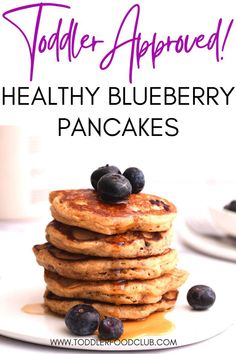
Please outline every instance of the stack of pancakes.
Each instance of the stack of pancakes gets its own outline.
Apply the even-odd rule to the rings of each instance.
[[[46,232],[47,244],[37,245],[33,248],[38,263],[45,268],[45,280],[47,287],[44,297],[45,303],[51,311],[60,314],[64,314],[74,305],[88,303],[98,310],[101,316],[111,316],[123,319],[138,319],[146,317],[154,312],[167,310],[174,306],[178,293],[178,289],[186,280],[187,272],[176,269],[177,259],[177,252],[169,247],[172,235],[172,222],[176,214],[176,209],[174,205],[165,199],[144,193],[132,194],[126,203],[113,205],[105,203],[99,200],[95,191],[89,189],[56,191],[50,193],[51,211],[54,220],[47,225]]]

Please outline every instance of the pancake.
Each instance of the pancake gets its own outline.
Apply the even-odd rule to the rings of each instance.
[[[76,227],[65,225],[54,220],[49,223],[46,229],[46,240],[58,248],[69,252],[101,257],[126,258],[130,258],[143,257],[161,254],[168,248],[171,242],[172,230],[161,232],[155,232],[151,233],[138,231],[130,231],[123,234],[119,234],[110,236],[101,234]]]
[[[141,279],[151,279],[156,278],[169,271],[175,268],[177,261],[177,252],[174,250],[168,249],[162,254],[158,256],[147,257],[135,259],[125,259],[103,258],[87,256],[79,254],[73,254],[56,248],[48,243],[41,245],[36,245],[33,248],[38,264],[42,266],[47,270],[55,272],[64,277],[73,279],[98,281],[103,280],[118,280]]]
[[[70,308],[78,304],[90,304],[100,313],[101,317],[109,317],[109,316],[118,318],[122,320],[136,320],[144,318],[155,312],[159,312],[168,310],[172,308],[175,304],[178,295],[178,291],[174,290],[163,295],[160,301],[156,303],[152,304],[144,305],[114,305],[106,303],[98,302],[93,302],[85,300],[79,299],[71,299],[67,298],[59,297],[52,293],[46,290],[44,297],[44,301],[47,306],[51,311],[60,315],[65,315]]]
[[[70,225],[109,235],[126,232],[131,230],[134,231],[156,232],[168,230],[176,214],[176,207],[171,203],[165,199],[152,195],[141,193],[135,194],[131,194],[126,203],[116,204],[108,204],[99,200],[96,191],[89,189],[81,189],[77,190],[68,190],[54,191],[50,193],[51,210],[52,216],[58,221]]]
[[[174,269],[173,271],[166,273],[159,278],[148,280],[134,280],[126,281],[128,280],[116,281],[96,281],[98,282],[74,280],[62,277],[56,273],[47,271],[44,274],[44,278],[48,289],[53,293],[59,296],[73,298],[80,298],[94,300],[111,303],[118,305],[123,304],[147,304],[159,302],[162,296],[162,295],[181,286],[185,281],[188,273],[182,270]]]

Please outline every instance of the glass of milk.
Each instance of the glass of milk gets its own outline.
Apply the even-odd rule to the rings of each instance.
[[[0,220],[13,220],[32,219],[43,216],[47,207],[48,192],[46,189],[45,171],[46,173],[46,161],[43,146],[43,139],[39,134],[23,126],[9,125],[1,125],[0,128]]]

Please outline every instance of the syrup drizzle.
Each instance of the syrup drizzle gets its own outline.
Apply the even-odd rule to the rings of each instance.
[[[165,318],[165,312],[159,312],[152,314],[147,318],[142,320],[132,321],[124,321],[124,332],[120,339],[128,339],[154,335],[156,336],[164,334],[171,331],[175,328],[175,325],[170,321]]]
[[[175,328],[175,325],[170,321],[165,318],[166,312],[157,312],[152,314],[146,319],[130,321],[123,321],[124,327],[124,332],[120,339],[129,339],[138,338],[142,337],[155,335],[156,336],[161,335],[167,333],[171,331]],[[44,304],[40,303],[34,303],[32,304],[27,304],[23,306],[21,310],[27,314],[38,315],[45,315],[51,314],[47,308]]]
[[[32,304],[28,304],[24,305],[21,309],[24,313],[36,315],[44,315],[49,313],[46,306],[44,304],[40,303],[34,303]]]

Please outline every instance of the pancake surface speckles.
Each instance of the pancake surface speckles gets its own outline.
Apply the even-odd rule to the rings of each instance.
[[[118,280],[141,279],[151,279],[156,278],[169,271],[175,268],[177,261],[177,253],[175,250],[167,249],[163,254],[156,256],[133,259],[124,259],[106,258],[94,257],[71,253],[58,249],[48,243],[41,245],[36,245],[33,249],[38,263],[46,269],[55,272],[64,277],[74,279],[98,281],[101,280]]]
[[[167,273],[158,278],[149,280],[111,281],[102,281],[98,282],[74,280],[62,277],[56,273],[50,272],[45,270],[44,277],[48,289],[53,293],[59,296],[73,298],[79,298],[95,300],[116,304],[146,304],[155,303],[159,301],[164,293],[178,288],[184,283],[187,277],[187,272],[181,270],[175,269]]]
[[[118,318],[122,320],[136,320],[144,318],[157,311],[165,311],[171,309],[175,304],[178,295],[178,291],[176,290],[171,291],[163,295],[159,302],[153,304],[135,305],[115,305],[107,303],[99,302],[93,302],[86,300],[78,299],[74,299],[59,297],[52,293],[46,290],[44,297],[44,301],[45,303],[51,311],[61,315],[65,315],[69,309],[76,305],[81,304],[90,304],[100,313],[101,317],[114,317]]]
[[[152,195],[141,193],[131,195],[126,203],[115,205],[104,203],[98,199],[96,192],[90,189],[80,189],[78,190],[69,190],[55,191],[50,193],[51,211],[53,217],[57,220],[65,224],[76,226],[97,232],[109,235],[126,232],[130,230],[135,231],[157,232],[169,229],[176,214],[176,207],[171,203],[165,199]]]
[[[56,247],[69,252],[101,257],[126,258],[131,258],[151,256],[161,254],[168,248],[171,242],[172,232],[172,228],[167,231],[150,233],[138,231],[130,231],[123,234],[113,235],[109,236],[76,227],[65,225],[54,220],[47,225],[46,232],[46,237],[48,241]]]

